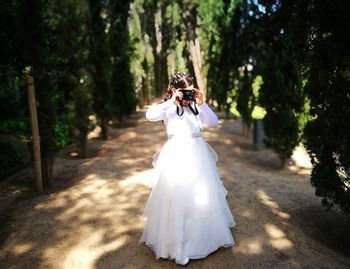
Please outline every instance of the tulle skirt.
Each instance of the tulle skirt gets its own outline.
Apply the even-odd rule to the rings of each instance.
[[[218,157],[213,148],[200,137],[177,137],[169,138],[159,153],[153,155],[153,165],[155,169],[155,180],[149,197],[142,215],[146,220],[143,233],[140,239],[140,243],[145,242],[155,253],[157,259],[161,258],[175,259],[176,263],[185,264],[191,259],[197,259],[205,257],[220,247],[228,247],[234,245],[234,240],[230,230],[235,224],[233,216],[226,200],[227,191],[222,183],[217,171],[216,164]]]

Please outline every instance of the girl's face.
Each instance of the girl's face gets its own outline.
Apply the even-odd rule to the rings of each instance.
[[[182,100],[182,104],[185,106],[189,106],[187,105],[191,102],[188,100]]]

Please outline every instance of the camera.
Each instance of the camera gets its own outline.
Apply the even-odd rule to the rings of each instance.
[[[196,92],[195,90],[178,90],[183,93],[183,97],[182,100],[186,100],[193,101],[195,100]]]

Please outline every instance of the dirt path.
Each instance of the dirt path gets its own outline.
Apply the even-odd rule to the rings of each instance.
[[[130,119],[128,127],[111,130],[111,139],[105,142],[98,140],[90,140],[89,145],[91,153],[94,157],[84,160],[67,157],[68,149],[57,158],[55,172],[60,184],[57,191],[36,197],[32,195],[17,203],[7,224],[5,240],[2,244],[0,252],[0,268],[45,268],[74,269],[97,268],[182,268],[172,261],[155,259],[153,252],[143,244],[137,244],[142,232],[144,222],[141,215],[150,191],[149,184],[151,176],[151,157],[165,141],[164,129],[161,123],[150,123],[145,121],[142,113],[137,113]],[[268,150],[256,152],[252,149],[249,142],[236,134],[240,125],[235,122],[221,120],[219,126],[207,130],[204,135],[207,141],[212,145],[219,155],[218,168],[228,192],[227,200],[238,224],[231,230],[237,243],[233,248],[220,249],[203,260],[192,260],[186,267],[193,268],[350,268],[350,250],[343,245],[347,243],[344,238],[350,238],[350,221],[334,210],[326,211],[320,204],[320,199],[314,196],[314,189],[309,182],[309,170],[295,167],[282,171],[276,169],[277,157]]]

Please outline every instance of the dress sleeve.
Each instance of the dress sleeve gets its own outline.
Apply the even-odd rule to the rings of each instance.
[[[208,126],[216,126],[218,123],[218,118],[217,116],[208,105],[206,102],[203,102],[202,106],[200,106],[200,109],[199,118],[202,122],[204,124]]]
[[[147,111],[146,112],[146,119],[150,121],[155,121],[164,120],[165,114],[166,109],[172,106],[173,104],[171,100],[170,99],[160,104],[154,104],[148,107]]]

